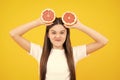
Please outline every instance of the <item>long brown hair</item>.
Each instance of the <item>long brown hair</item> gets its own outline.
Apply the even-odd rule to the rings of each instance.
[[[52,43],[51,43],[49,38],[48,37],[48,33],[50,28],[57,24],[60,24],[64,26],[65,27],[63,22],[62,22],[61,18],[56,18],[53,23],[53,24],[46,27],[46,31],[44,41],[43,49],[41,58],[40,63],[40,80],[45,80],[47,68],[47,63],[50,53],[50,52],[52,48]],[[65,51],[65,55],[67,60],[68,68],[69,66],[70,76],[70,80],[76,80],[75,69],[73,55],[73,53],[70,40],[70,30],[67,28],[65,28],[67,31],[66,39],[63,45]]]

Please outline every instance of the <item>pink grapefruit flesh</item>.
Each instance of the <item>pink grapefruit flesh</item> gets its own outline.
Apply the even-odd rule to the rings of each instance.
[[[41,18],[43,22],[48,23],[50,23],[54,21],[55,19],[55,12],[51,9],[45,9],[41,14]]]
[[[62,17],[62,22],[63,20],[64,24],[68,25],[72,25],[76,23],[76,15],[72,12],[65,12]]]

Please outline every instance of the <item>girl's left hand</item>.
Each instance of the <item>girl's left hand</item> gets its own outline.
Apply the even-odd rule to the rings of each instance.
[[[83,24],[77,19],[76,23],[72,25],[68,25],[64,24],[65,27],[68,28],[77,28],[81,26],[79,25]]]

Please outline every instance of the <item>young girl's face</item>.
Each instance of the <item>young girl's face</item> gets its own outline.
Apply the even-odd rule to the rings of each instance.
[[[49,31],[48,36],[53,46],[53,48],[62,49],[63,47],[63,45],[66,39],[67,31],[61,24],[60,24],[53,26]]]

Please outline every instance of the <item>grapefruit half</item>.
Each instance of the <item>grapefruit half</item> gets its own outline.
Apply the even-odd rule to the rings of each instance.
[[[76,16],[75,13],[68,11],[64,13],[62,17],[62,22],[63,20],[64,24],[68,25],[72,25],[75,24],[77,19],[76,20]]]
[[[46,23],[50,23],[54,21],[55,19],[55,14],[54,10],[48,8],[48,9],[43,10],[41,14],[41,17],[42,21]]]

